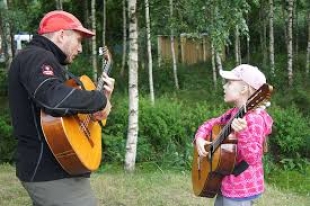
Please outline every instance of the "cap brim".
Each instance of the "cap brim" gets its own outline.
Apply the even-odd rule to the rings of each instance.
[[[83,37],[89,38],[95,36],[95,33],[83,27],[79,27],[72,29],[81,33]]]
[[[222,78],[230,80],[239,80],[241,79],[237,77],[234,73],[230,71],[226,71],[220,70],[220,72],[219,72]]]

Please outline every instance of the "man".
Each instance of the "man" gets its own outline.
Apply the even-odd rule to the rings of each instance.
[[[12,62],[9,72],[9,102],[14,132],[18,140],[16,155],[16,174],[32,200],[34,206],[92,206],[99,205],[91,188],[89,179],[90,173],[71,175],[62,168],[55,158],[46,141],[41,128],[40,111],[44,111],[46,114],[57,117],[75,115],[78,113],[90,114],[93,120],[100,120],[104,119],[109,115],[111,107],[110,100],[114,87],[114,80],[106,75],[102,76],[105,83],[104,91],[89,91],[66,86],[64,83],[67,79],[68,72],[65,70],[64,66],[73,62],[77,55],[82,52],[82,47],[81,43],[83,38],[89,38],[95,35],[93,32],[85,28],[77,18],[68,12],[58,10],[47,13],[41,21],[38,30],[38,35],[35,35],[30,43],[25,49],[21,50]]]

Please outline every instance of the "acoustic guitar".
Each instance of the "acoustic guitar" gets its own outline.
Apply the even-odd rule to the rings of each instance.
[[[73,175],[95,171],[100,165],[102,153],[101,126],[99,122],[92,119],[91,114],[78,114],[73,116],[59,117],[54,117],[47,114],[41,110],[41,125],[45,139],[53,154],[64,170]],[[97,83],[97,88],[88,76],[82,75],[79,79],[85,90],[102,90],[104,85],[103,77],[103,73],[109,73],[111,66],[111,57],[107,49],[106,49],[103,54],[105,58],[102,70],[102,74]],[[65,82],[66,85],[81,89],[83,88],[77,84],[75,80],[71,79]],[[101,124],[105,125],[106,120],[102,120]]]
[[[203,157],[199,156],[195,145],[192,166],[192,182],[194,194],[197,196],[212,198],[219,192],[221,186],[221,182],[224,176],[231,174],[234,168],[236,163],[237,151],[237,139],[228,137],[231,132],[231,124],[234,118],[243,117],[248,111],[258,107],[263,107],[268,106],[269,100],[274,87],[268,84],[264,84],[248,99],[246,105],[241,107],[238,111],[236,115],[225,125],[215,125],[212,129],[210,136],[211,144],[205,146],[205,150],[209,152],[207,156]]]

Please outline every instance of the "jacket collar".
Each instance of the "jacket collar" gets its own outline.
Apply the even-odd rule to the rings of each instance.
[[[30,45],[32,45],[40,47],[45,49],[53,53],[55,57],[59,62],[60,64],[64,65],[68,64],[64,61],[66,60],[66,56],[64,52],[55,44],[50,40],[47,38],[43,36],[37,35],[35,35],[30,43]]]

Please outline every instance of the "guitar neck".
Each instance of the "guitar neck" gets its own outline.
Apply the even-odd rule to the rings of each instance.
[[[222,143],[229,135],[231,132],[232,131],[231,126],[232,121],[236,118],[241,118],[246,114],[246,110],[245,107],[241,107],[233,118],[231,118],[229,122],[225,125],[219,134],[217,139],[216,140],[212,142],[211,147],[211,151],[214,152]]]
[[[105,74],[109,75],[109,73],[111,69],[111,63],[110,58],[109,56],[107,61],[106,59],[103,64],[102,71],[102,73],[99,79],[98,78],[97,89],[98,90],[100,91],[103,90],[104,85],[103,76]]]

